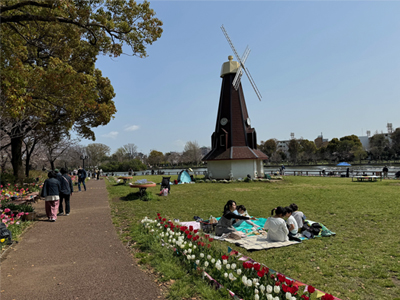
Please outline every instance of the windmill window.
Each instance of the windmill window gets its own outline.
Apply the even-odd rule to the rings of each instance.
[[[220,144],[221,146],[225,146],[225,135],[221,134],[223,135],[220,135]]]

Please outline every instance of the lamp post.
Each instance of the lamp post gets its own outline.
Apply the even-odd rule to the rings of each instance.
[[[83,163],[82,167],[84,170],[84,163],[87,158],[88,160],[88,156],[85,155],[81,155],[80,159],[82,159]]]

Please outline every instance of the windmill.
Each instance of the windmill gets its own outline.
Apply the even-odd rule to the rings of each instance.
[[[241,78],[244,70],[256,94],[260,101],[262,97],[248,69],[248,68],[245,67],[245,63],[250,52],[251,51],[248,46],[246,48],[241,59],[239,56],[227,32],[223,25],[222,24],[221,29],[230,46],[234,53],[234,54],[240,65],[237,71],[234,79],[232,83],[234,87],[237,91],[241,80]]]
[[[257,149],[257,137],[255,128],[251,128],[251,122],[247,109],[241,79],[243,72],[247,75],[256,93],[257,97],[261,100],[261,95],[256,86],[248,70],[244,65],[251,50],[247,47],[242,57],[239,57],[224,27],[220,26],[238,61],[233,61],[233,56],[228,56],[229,61],[222,64],[220,77],[222,78],[221,89],[216,122],[215,129],[211,136],[211,150],[203,157],[203,161],[207,161],[208,176],[217,179],[246,178],[248,176],[255,178],[260,176],[264,176],[263,161],[269,158],[264,153]]]

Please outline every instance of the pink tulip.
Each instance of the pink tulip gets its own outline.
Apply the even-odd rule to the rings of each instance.
[[[3,211],[6,213],[10,212],[11,210],[8,208],[7,208]]]
[[[17,225],[21,224],[19,223],[21,222],[16,222]]]
[[[25,215],[29,215],[29,213],[27,212],[25,212]]]
[[[1,214],[0,217],[2,219],[6,216],[3,214]]]

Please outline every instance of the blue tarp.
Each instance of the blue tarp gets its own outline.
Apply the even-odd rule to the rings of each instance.
[[[339,166],[350,166],[352,165],[346,162],[342,162],[336,165]]]
[[[178,177],[178,183],[189,183],[191,182],[191,178],[189,174],[186,170],[185,170],[181,171],[181,172]]]

